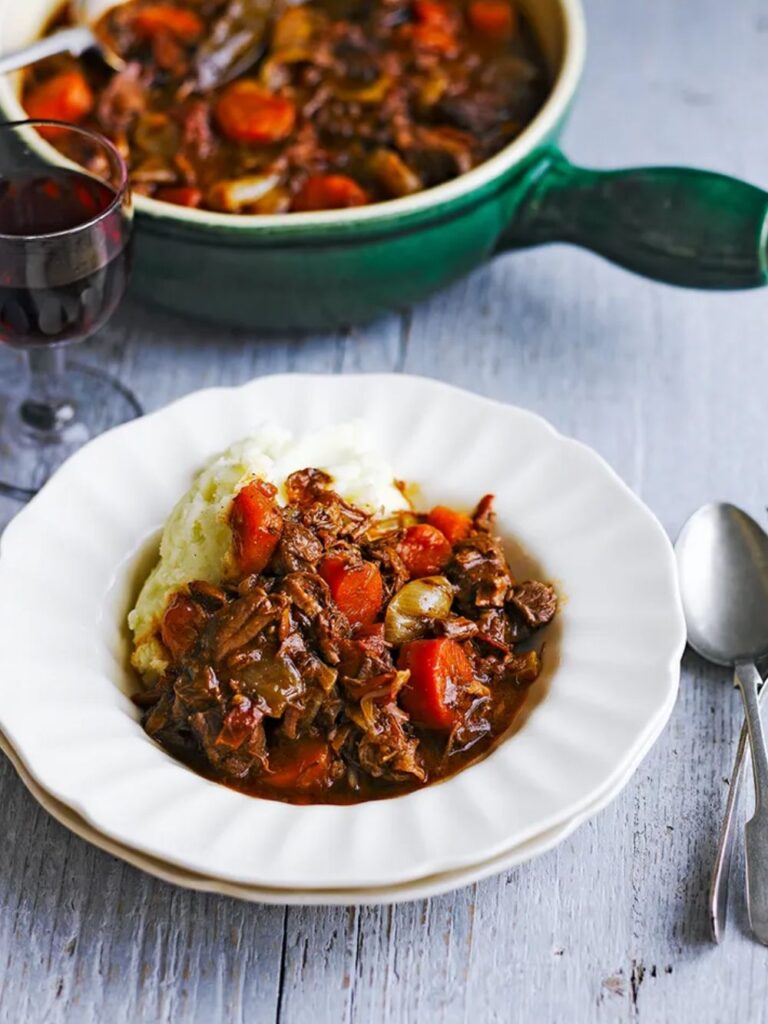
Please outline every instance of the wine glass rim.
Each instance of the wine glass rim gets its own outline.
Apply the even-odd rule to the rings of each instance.
[[[12,121],[0,121],[0,131],[23,128],[51,127],[76,132],[91,139],[100,145],[115,158],[120,176],[119,186],[115,190],[114,196],[107,206],[96,215],[71,228],[59,231],[34,234],[7,234],[0,231],[0,239],[12,241],[36,241],[68,236],[93,227],[106,218],[123,202],[129,187],[129,174],[127,164],[117,148],[109,139],[97,131],[67,122],[53,119],[32,118]],[[70,161],[77,166],[77,161]],[[87,173],[88,168],[82,168]]]

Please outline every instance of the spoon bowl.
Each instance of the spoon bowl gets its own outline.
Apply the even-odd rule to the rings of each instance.
[[[768,535],[749,515],[731,504],[718,503],[703,506],[686,523],[676,543],[682,597],[690,645],[704,658],[719,665],[733,666],[740,662],[756,660],[768,653]]]

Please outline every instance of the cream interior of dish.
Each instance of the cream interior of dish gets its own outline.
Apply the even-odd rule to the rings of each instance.
[[[250,478],[262,478],[278,487],[278,499],[285,504],[284,482],[291,473],[311,466],[329,472],[335,490],[346,500],[373,513],[387,514],[408,507],[408,502],[395,484],[393,470],[371,444],[363,425],[349,422],[297,438],[275,424],[265,424],[252,436],[238,442],[210,461],[197,475],[190,488],[173,509],[162,534],[159,560],[145,581],[128,621],[134,636],[133,665],[148,681],[166,671],[163,648],[154,635],[171,595],[190,580],[200,579],[215,583],[222,581],[233,541],[227,520],[232,498]]]

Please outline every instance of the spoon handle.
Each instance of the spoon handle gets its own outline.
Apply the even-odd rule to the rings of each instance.
[[[728,885],[735,832],[736,812],[744,770],[744,763],[747,741],[747,726],[745,721],[741,728],[733,769],[731,773],[727,802],[709,886],[709,909],[711,934],[714,942],[719,943],[724,939],[727,913]]]
[[[95,38],[90,29],[81,26],[62,30],[29,45],[0,56],[0,74],[12,72],[47,57],[66,52],[77,55],[95,44]]]
[[[747,901],[750,924],[754,935],[762,943],[768,945],[768,753],[760,715],[758,695],[762,680],[754,663],[741,663],[736,666],[735,677],[743,699],[751,752],[755,789],[755,808],[753,816],[746,824],[745,835],[747,887]]]
[[[747,726],[745,720],[741,729],[729,785],[726,807],[719,836],[718,844],[709,886],[709,909],[711,934],[714,942],[720,943],[725,935],[728,895],[728,887],[736,822],[736,809],[738,805],[743,777],[747,739]],[[768,689],[764,688],[761,691],[761,703]]]

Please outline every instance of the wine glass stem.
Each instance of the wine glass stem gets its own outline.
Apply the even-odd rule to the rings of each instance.
[[[55,441],[72,423],[76,415],[75,405],[66,396],[64,391],[65,357],[63,346],[34,349],[28,352],[30,379],[28,391],[19,408],[19,417],[25,433],[39,441]]]

